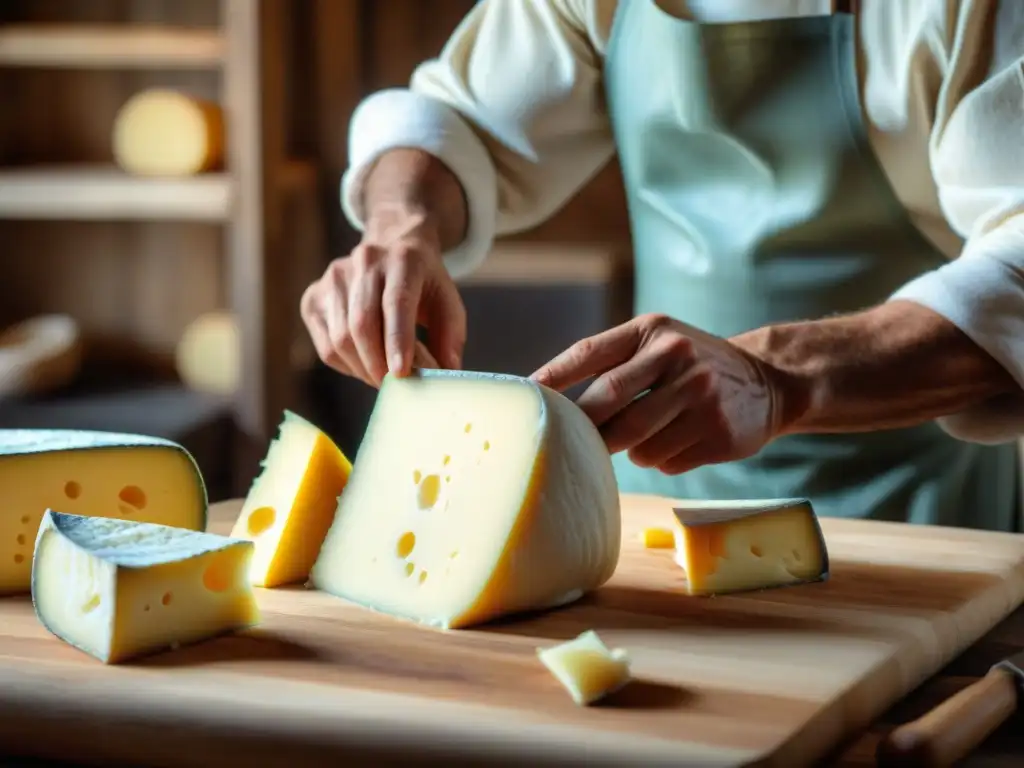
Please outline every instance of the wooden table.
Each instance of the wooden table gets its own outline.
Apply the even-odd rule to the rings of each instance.
[[[825,653],[823,657],[809,662],[806,656],[797,655],[797,666],[809,672],[812,668],[820,672],[825,669],[839,674],[818,679],[822,685],[828,685],[833,687],[811,694],[811,698],[815,697],[829,702],[834,714],[831,720],[833,728],[836,722],[847,722],[847,733],[855,721],[850,714],[858,710],[864,713],[864,697],[867,693],[864,687],[855,690],[844,685],[844,676],[847,672],[854,677],[858,674],[849,664],[847,653],[861,649],[861,655],[885,651],[878,644],[897,642],[903,650],[901,654],[901,664],[905,674],[908,667],[920,667],[925,658],[916,654],[935,654],[935,647],[930,643],[919,644],[912,643],[909,647],[911,654],[907,655],[908,648],[901,631],[866,636],[867,645],[857,645],[861,636],[856,633],[843,635],[841,630],[843,621],[854,621],[854,626],[863,619],[872,615],[870,609],[871,601],[865,602],[861,589],[878,589],[879,585],[902,583],[897,580],[893,583],[891,573],[890,580],[861,581],[867,571],[858,568],[859,559],[867,558],[873,568],[880,568],[879,574],[886,571],[885,563],[892,559],[894,552],[906,561],[908,554],[906,533],[892,529],[874,529],[866,533],[856,526],[860,523],[834,521],[829,526],[837,537],[834,541],[835,554],[839,555],[836,565],[837,569],[835,583],[820,587],[821,596],[813,589],[774,594],[769,598],[774,612],[778,615],[788,614],[798,616],[803,616],[808,608],[814,608],[814,600],[820,601],[825,594],[831,594],[815,617],[822,621],[829,612],[839,612],[832,620],[840,622],[835,635],[822,635],[823,640],[833,640],[841,636],[848,642],[836,657],[837,648],[830,643],[824,646],[812,643],[811,648],[825,650],[832,648],[832,658],[826,658],[829,654]],[[963,653],[944,669],[884,715],[865,733],[859,734],[821,763],[825,765],[854,766],[874,765],[874,751],[879,738],[894,725],[917,716],[981,675],[985,674],[990,665],[1024,647],[1024,608],[1021,608],[991,631],[972,647]],[[969,625],[977,626],[980,616],[976,610],[984,604],[989,608],[982,608],[982,614],[991,610],[994,603],[981,595],[1000,594],[1001,590],[994,591],[987,587],[979,593],[977,583],[962,585],[956,590],[957,579],[950,580],[944,576],[937,581],[932,582],[924,581],[916,582],[917,598],[912,594],[913,590],[906,591],[898,590],[894,598],[887,598],[885,605],[895,607],[901,605],[905,608],[915,605],[920,616],[913,614],[886,614],[886,617],[901,615],[915,616],[911,626],[917,627],[918,618],[932,616],[931,625],[936,637],[945,633],[948,642],[950,626],[946,621],[933,622],[936,618],[928,608],[941,605],[940,611],[949,610],[955,605],[964,605],[963,600],[971,600],[976,609],[968,615],[960,614],[960,627],[969,632]],[[631,579],[639,584],[650,576],[659,587],[650,594],[647,602],[656,597],[672,596],[671,590],[661,590],[660,585],[666,584],[676,575],[674,567],[662,572],[668,562],[655,564],[661,554],[648,552],[635,546],[635,536],[639,528],[660,522],[665,500],[648,497],[630,499],[631,511],[624,517],[626,540],[634,545],[625,547],[619,576],[623,583],[618,586],[620,590],[632,584]],[[294,603],[282,599],[281,595],[275,595],[272,599],[268,593],[268,601],[271,612],[267,617],[273,619],[275,607],[277,611],[286,610],[277,620],[283,627],[293,620],[292,616],[304,616],[317,607],[330,613],[331,617],[344,620],[339,624],[331,624],[339,631],[365,621],[368,626],[379,620],[345,604],[332,601],[322,601],[315,595],[306,596],[297,614]],[[1006,726],[967,761],[967,766],[1001,766],[1020,765],[1024,760],[1024,736],[1014,736],[1014,731],[1021,732],[1024,718],[1020,716]],[[1008,573],[1000,570],[1006,565],[1019,564],[1014,567],[1020,569],[1020,547],[1017,543],[1002,539],[985,540],[984,546],[979,550],[977,540],[964,539],[973,543],[973,547],[958,550],[966,559],[957,563],[969,571],[973,568],[981,570],[990,569],[992,573]],[[0,659],[0,667],[5,661],[8,668],[8,676],[12,681],[13,691],[19,691],[19,669],[10,662],[19,658],[18,648],[24,648],[24,638],[35,637],[32,630],[35,625],[24,622],[23,611],[9,613],[10,623],[8,627],[15,642],[10,655]],[[916,561],[918,565],[941,562],[943,552],[949,551],[950,540],[943,539],[952,535],[955,543],[963,536],[973,536],[973,534],[945,534],[937,532],[929,535],[930,544],[916,550]],[[24,707],[20,709],[8,707],[7,712],[13,719],[9,720],[7,733],[14,739],[16,733],[41,735],[39,728],[41,721],[36,722],[34,714],[26,721]],[[545,692],[536,692],[533,688],[513,685],[513,689],[518,690],[521,696],[526,696],[533,707],[542,705],[566,715],[553,689],[550,696]],[[728,606],[717,602],[713,610],[709,607],[710,615],[718,615],[722,611],[735,611],[741,608],[745,611],[753,611],[752,615],[762,615],[756,610],[763,596],[752,595],[746,598],[738,598]],[[775,660],[767,665],[768,671],[793,667],[792,650],[787,644],[768,645],[769,657]],[[568,608],[560,615],[563,620],[569,620],[574,616],[579,620],[586,619],[580,626],[590,626],[599,614],[594,612],[596,605],[581,604],[575,608]],[[232,509],[220,509],[214,516],[214,528],[227,526],[237,514],[237,502]],[[438,663],[443,646],[437,644],[421,646],[418,641],[411,646],[427,653],[427,664],[432,659]],[[713,623],[707,629],[720,633],[725,642],[736,642],[736,632],[725,631],[728,623]],[[299,624],[293,627],[294,631],[312,633],[307,640],[311,643],[325,640],[316,633],[325,626],[314,622],[316,627],[311,626],[304,630]],[[710,707],[707,712],[713,716],[708,721],[734,715],[721,707],[711,707],[709,697],[700,706]],[[409,637],[402,637],[412,631],[409,627],[396,626],[387,630],[394,634],[395,641],[400,647]],[[64,654],[66,649],[40,631],[38,640],[53,643],[51,651],[57,654]],[[610,593],[605,601],[597,600],[597,605],[604,604],[606,609],[622,611],[622,607],[614,602],[614,594]],[[0,756],[0,765],[24,766],[55,765],[51,763],[27,762],[23,761],[7,762]],[[85,750],[72,750],[66,744],[64,750],[54,753],[55,757],[85,754]],[[470,680],[463,681],[467,700],[479,692]],[[529,630],[532,636],[537,634],[545,620],[550,621],[552,617],[535,617],[536,624]],[[889,685],[887,677],[876,677],[866,686],[877,688]],[[356,639],[363,643],[353,645],[353,653],[366,650],[365,636],[357,634]],[[804,629],[812,635],[822,632],[822,626],[810,625]],[[500,662],[511,668],[519,669],[515,657]],[[85,674],[82,680],[92,679],[92,675],[86,672],[86,664],[74,674]],[[934,577],[937,572],[919,569],[916,578],[920,579],[930,572]],[[676,615],[682,606],[673,601],[671,615]],[[153,688],[154,682],[146,683],[151,697],[158,688]],[[398,675],[399,681],[404,685],[411,685],[406,676]],[[693,661],[684,658],[680,662],[687,670]],[[822,734],[820,730],[804,733],[805,738]],[[780,710],[772,710],[772,714],[768,719],[778,720]],[[650,606],[645,603],[636,607],[637,611],[647,610]],[[928,597],[920,601],[921,589],[926,589]],[[215,653],[211,659],[211,666],[204,669],[215,667],[217,658]],[[348,672],[363,674],[360,667],[356,666]],[[51,705],[55,700],[64,708],[64,699],[48,700]],[[697,644],[692,647],[698,650],[704,648],[697,637]],[[89,733],[84,732],[79,734],[81,738],[90,739]],[[712,650],[704,652],[714,656],[716,646],[712,646]],[[858,613],[862,605],[868,610],[865,614]],[[74,666],[66,667],[70,678]],[[30,663],[34,657],[25,656],[26,663]],[[733,725],[737,726],[747,719],[739,719]],[[368,653],[374,654],[378,652],[375,646]],[[325,648],[335,649],[335,645],[328,644]],[[428,651],[431,647],[435,650],[432,657]],[[5,747],[0,739],[0,752]],[[518,648],[517,641],[513,640],[511,644]],[[634,634],[636,638],[643,640],[643,636]],[[379,672],[376,667],[367,672]],[[119,685],[126,686],[123,677]],[[841,697],[845,699],[841,704],[837,699]],[[623,738],[630,738],[624,730]],[[964,647],[958,641],[955,647]],[[215,715],[209,723],[218,720]],[[503,649],[510,643],[500,644]],[[577,715],[573,709],[568,714]],[[753,666],[748,672],[757,671]],[[684,610],[677,618],[683,618]],[[333,657],[329,652],[325,659]],[[867,543],[865,535],[872,540]],[[1014,583],[1020,584],[1018,576]],[[553,699],[558,700],[552,708]],[[475,642],[467,637],[466,642]],[[125,670],[124,674],[135,674]],[[1015,592],[1018,600],[1020,592]],[[69,654],[65,660],[71,661]],[[977,632],[981,632],[982,628],[978,627]],[[198,649],[198,653],[202,654],[202,649]],[[879,695],[876,689],[873,695]],[[546,638],[550,635],[542,633]],[[936,666],[939,660],[933,662]]]
[[[941,672],[892,708],[864,734],[836,752],[827,764],[836,768],[858,768],[875,765],[874,750],[880,738],[893,726],[918,716],[985,673],[992,664],[1024,646],[1024,608],[1020,608],[982,640],[950,664]],[[963,768],[1018,768],[1024,764],[1024,709],[994,734],[963,762]],[[0,768],[77,768],[70,764],[5,758],[0,754]]]
[[[828,764],[840,768],[849,768],[875,765],[874,752],[879,739],[895,726],[919,716],[986,673],[990,666],[1018,650],[1024,649],[1024,606],[996,627],[978,643],[970,648],[922,686],[894,706],[865,733],[850,744],[838,750]],[[1006,723],[961,764],[965,768],[1018,768],[1024,764],[1024,707]]]

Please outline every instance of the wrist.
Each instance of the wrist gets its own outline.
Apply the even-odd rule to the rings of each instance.
[[[780,436],[802,432],[805,421],[813,420],[813,412],[822,399],[819,390],[822,381],[804,366],[793,365],[790,352],[791,342],[786,329],[778,326],[766,326],[734,337],[729,340],[748,356],[763,378],[772,400],[773,436]]]
[[[462,242],[468,230],[468,207],[461,184],[452,172],[436,157],[421,149],[393,149],[379,157],[367,173],[362,198],[368,232],[370,222],[374,221],[374,230],[384,236],[397,232],[409,232],[428,236],[437,242],[441,251],[450,250]]]
[[[417,243],[437,252],[441,252],[441,233],[439,223],[424,207],[413,204],[401,202],[402,203],[378,203],[368,213],[364,228],[363,241],[386,248],[400,241]]]

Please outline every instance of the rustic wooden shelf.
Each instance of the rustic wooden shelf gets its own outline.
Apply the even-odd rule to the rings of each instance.
[[[224,37],[219,30],[133,25],[50,25],[9,24],[0,26],[0,65],[9,66],[88,69],[93,68],[153,68],[200,69],[220,66],[224,62],[226,49]]]
[[[109,166],[32,166],[25,168],[0,170],[0,219],[103,220],[178,220],[222,222],[229,216],[232,203],[232,186],[230,177],[224,174],[210,174],[181,178],[134,177]]]

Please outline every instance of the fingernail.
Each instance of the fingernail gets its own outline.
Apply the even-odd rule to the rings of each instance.
[[[390,356],[389,370],[393,373],[401,372],[403,365],[403,356],[399,353],[395,353]]]

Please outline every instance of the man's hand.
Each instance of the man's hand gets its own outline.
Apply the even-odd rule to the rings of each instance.
[[[781,385],[772,379],[770,370],[729,341],[708,334],[663,315],[643,315],[604,333],[582,340],[535,372],[533,379],[560,391],[593,376],[597,377],[577,401],[601,431],[611,454],[627,449],[630,459],[639,466],[659,469],[666,474],[679,474],[705,464],[736,460],[753,455],[779,433]]]
[[[421,214],[397,212],[379,216],[369,224],[362,241],[350,255],[332,261],[322,278],[308,287],[301,300],[301,314],[322,361],[336,370],[378,387],[387,371],[403,377],[415,366],[459,368],[467,331],[465,311],[456,287],[442,264],[440,239]],[[429,352],[415,339],[417,323],[427,327]]]

